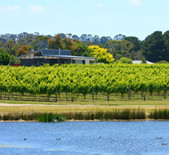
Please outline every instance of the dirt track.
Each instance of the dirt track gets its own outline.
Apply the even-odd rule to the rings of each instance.
[[[73,106],[75,107],[78,106],[76,107],[81,106],[87,106],[85,107],[89,106],[87,107],[96,106],[100,106],[98,105],[53,105],[39,104],[16,104],[4,103],[0,103],[0,107],[9,106],[15,106],[13,107],[17,106],[15,107],[20,106],[54,106],[52,107],[63,106],[61,107],[66,106]]]
[[[110,105],[72,105],[74,104],[66,105],[55,105],[39,104],[18,104],[4,103],[0,103],[0,107],[22,107],[26,106],[24,107],[30,106],[34,106],[38,107],[39,106],[54,107],[124,107],[122,108],[127,107],[137,107],[135,108],[139,107],[143,107],[154,108],[157,106],[153,105],[118,105],[114,106]],[[169,106],[165,106],[165,107],[169,107]]]

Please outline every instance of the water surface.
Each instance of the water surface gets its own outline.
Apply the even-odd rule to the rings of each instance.
[[[169,122],[165,121],[149,121],[133,122],[122,121],[118,122],[74,122],[52,123],[37,123],[9,122],[4,122],[0,123],[0,155],[33,155],[37,154],[44,155],[51,155],[55,154],[62,155],[168,155],[169,153]],[[166,143],[167,145],[162,145],[162,143]],[[163,139],[156,139],[161,138]]]

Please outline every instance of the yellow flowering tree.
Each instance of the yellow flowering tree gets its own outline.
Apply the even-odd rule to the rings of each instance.
[[[94,52],[91,53],[93,54],[96,59],[97,57],[97,62],[112,63],[114,60],[113,55],[109,53],[107,53],[107,49],[99,47],[100,46],[94,45],[90,45],[92,46],[87,47]]]

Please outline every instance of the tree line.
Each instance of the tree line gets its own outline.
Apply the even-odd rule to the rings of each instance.
[[[113,40],[111,37],[102,37],[100,38],[97,36],[92,37],[91,35],[87,35],[83,34],[80,38],[76,35],[68,34],[66,35],[62,33],[54,36],[47,35],[45,36],[38,33],[35,35],[24,33],[17,36],[13,35],[4,36],[0,34],[0,65],[4,65],[13,64],[19,63],[16,57],[26,54],[32,51],[45,48],[54,49],[58,49],[58,48],[62,49],[71,50],[72,55],[83,56],[92,56],[97,57],[99,62],[110,63],[118,62],[125,63],[131,63],[131,60],[147,60],[153,62],[169,62],[169,30],[164,33],[160,31],[156,31],[151,34],[147,36],[143,41],[139,40],[139,38],[134,36],[116,35]]]

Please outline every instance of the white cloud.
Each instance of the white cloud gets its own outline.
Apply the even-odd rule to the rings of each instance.
[[[16,5],[17,6],[0,6],[0,12],[11,12],[18,11],[20,7]]]
[[[142,1],[140,0],[127,0],[130,4],[137,5],[142,5]]]
[[[99,2],[100,3],[96,3],[95,6],[100,8],[104,8],[106,6],[104,4]]]
[[[42,6],[31,6],[30,9],[32,12],[42,12],[44,10]]]

